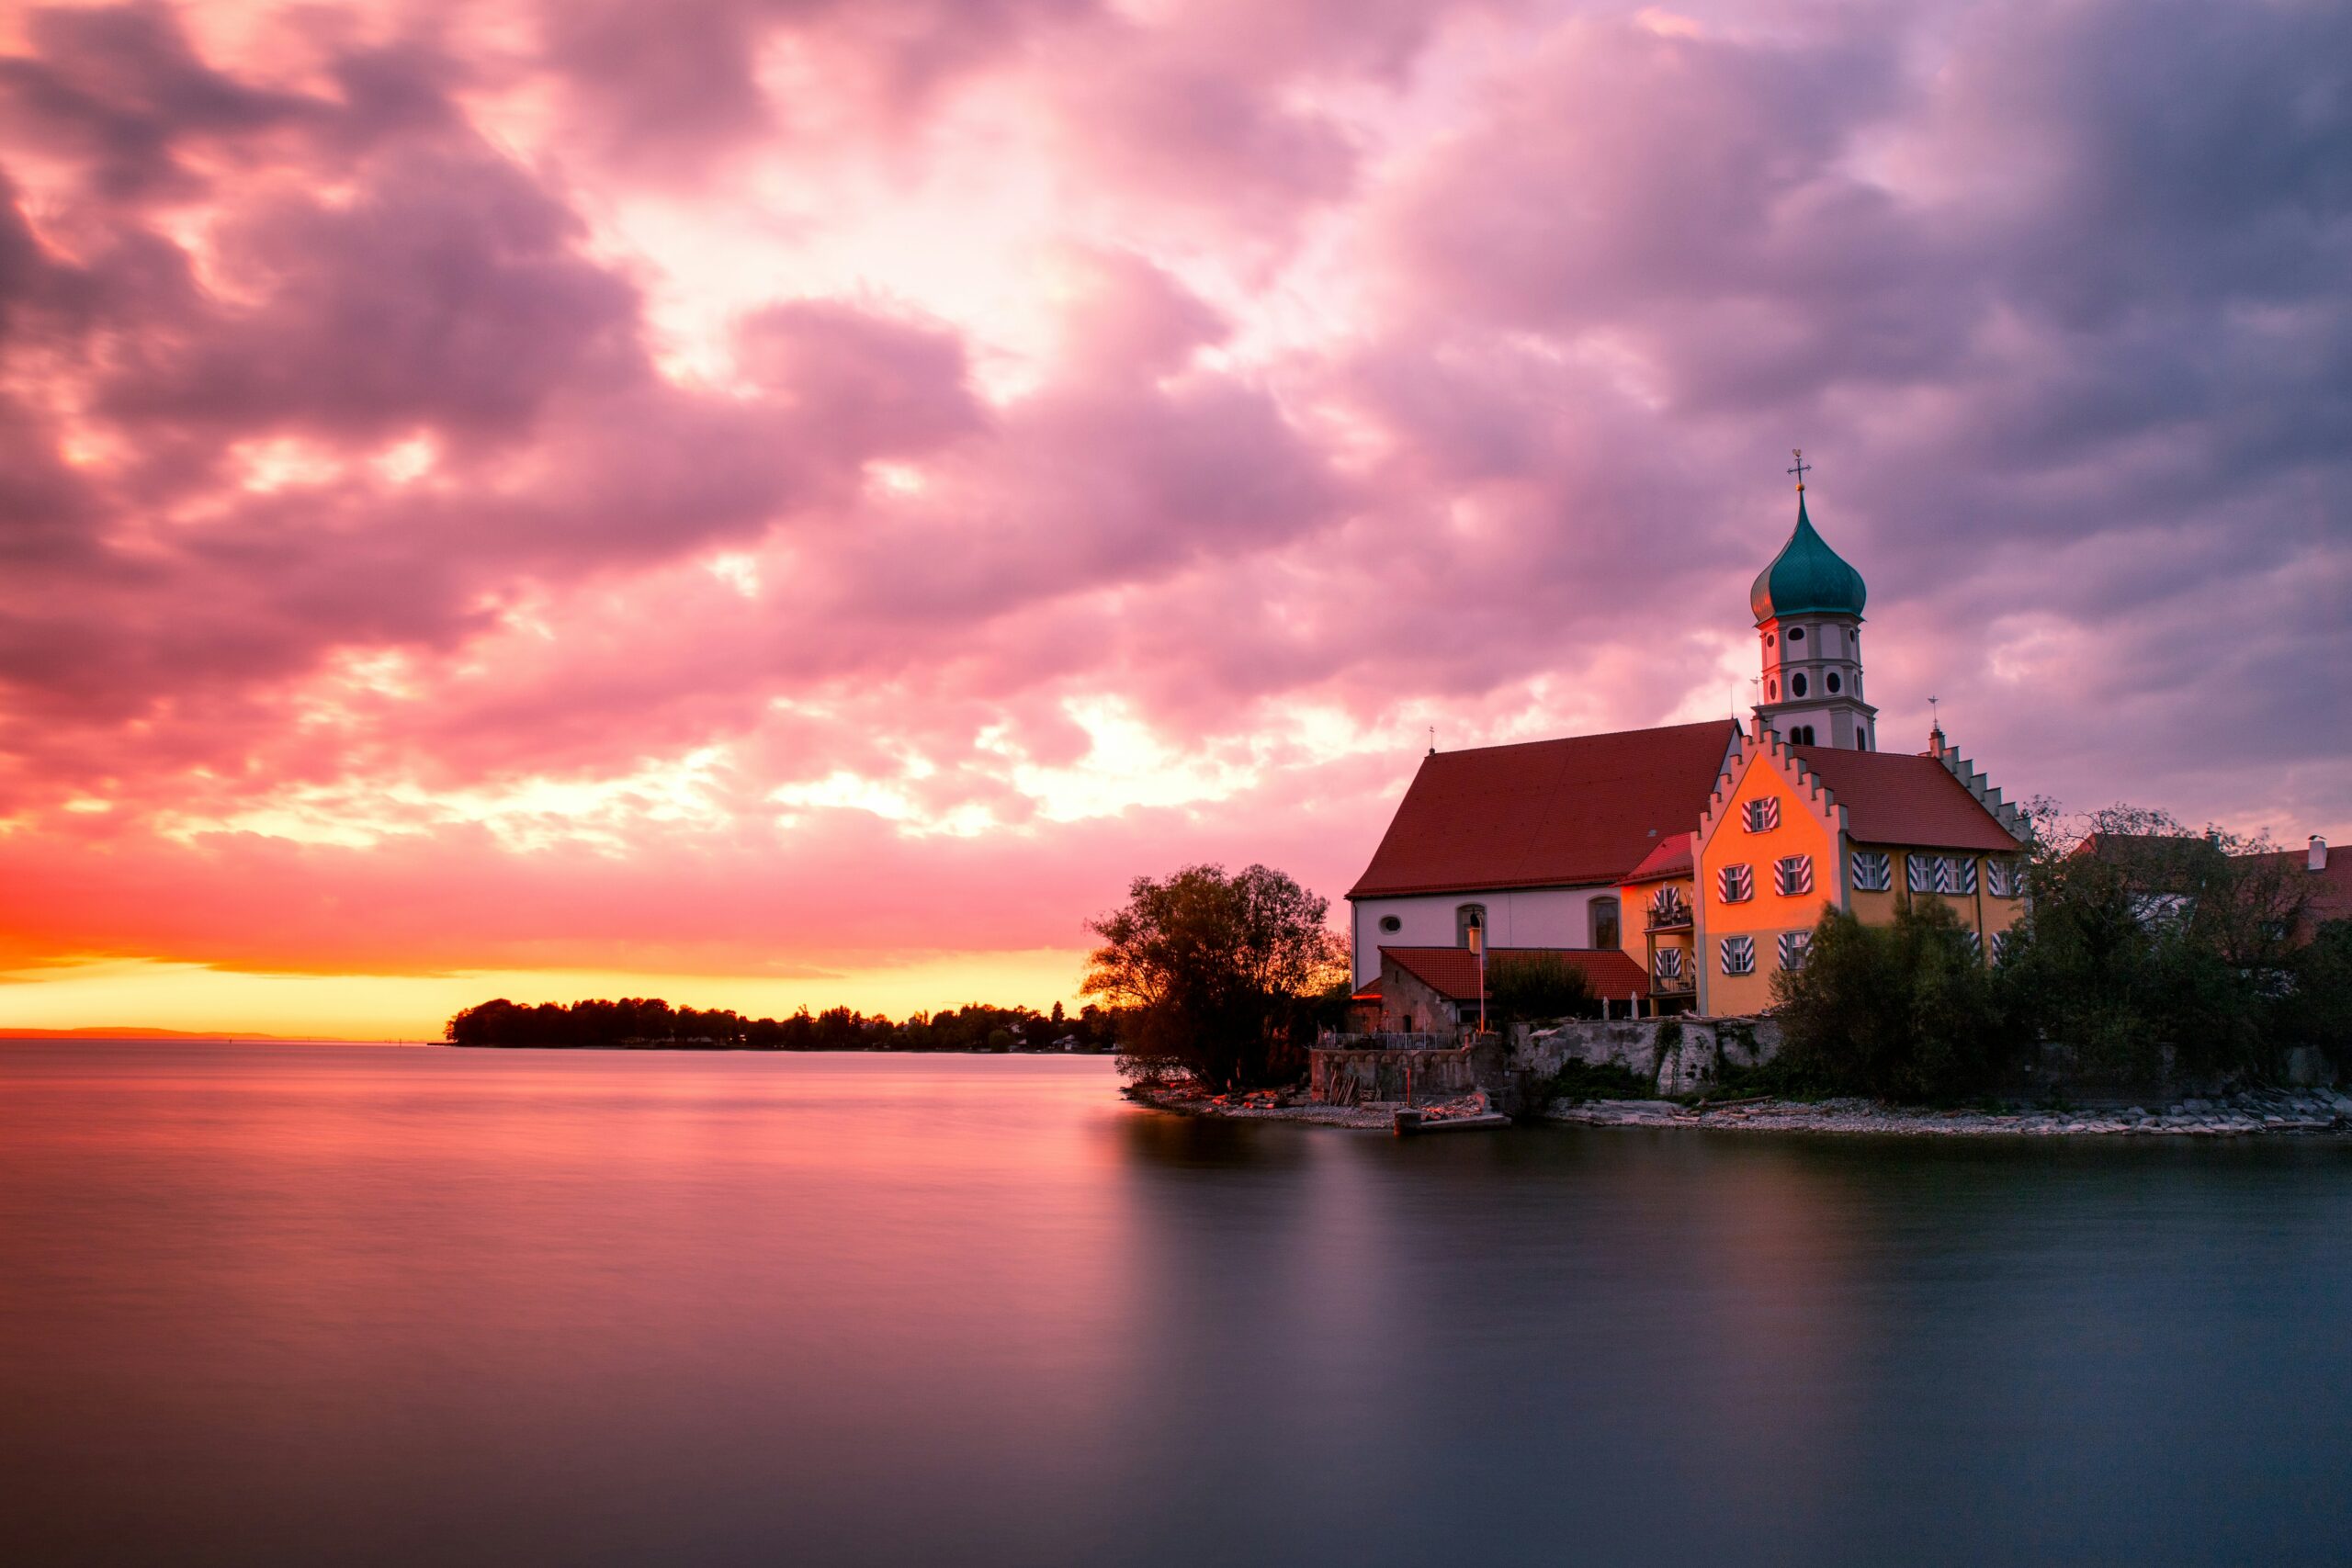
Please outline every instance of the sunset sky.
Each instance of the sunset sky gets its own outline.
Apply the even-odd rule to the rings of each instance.
[[[2123,798],[2281,840],[2352,833],[2352,9],[2338,4],[1405,5],[1378,0],[712,0],[0,9],[0,1025],[127,1024],[417,1036],[469,1001],[643,992],[754,1011],[1073,998],[1086,931],[1134,876],[1197,860],[1277,864],[1336,900],[1363,866],[1434,724],[1442,747],[1712,717],[1752,697],[1747,584],[1792,523],[1788,449],[1806,449],[1813,520],[1870,581],[1871,681],[1886,749],[1924,745],[1928,703],[2000,786],[2084,808]]]

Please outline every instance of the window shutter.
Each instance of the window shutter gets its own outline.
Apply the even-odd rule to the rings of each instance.
[[[1731,903],[1747,901],[1753,897],[1754,887],[1753,868],[1749,864],[1724,866],[1719,873],[1719,894],[1723,902]]]
[[[1669,981],[1681,979],[1683,972],[1683,952],[1681,948],[1669,946],[1657,949],[1655,957],[1656,975],[1658,979]]]
[[[1906,854],[1907,869],[1906,880],[1909,891],[1915,894],[1934,892],[1936,888],[1939,863],[1938,858],[1913,852]]]
[[[1720,957],[1723,973],[1727,976],[1743,976],[1752,973],[1754,965],[1754,941],[1750,936],[1732,936],[1720,939]]]
[[[1777,796],[1748,801],[1744,807],[1747,830],[1750,832],[1769,831],[1779,827],[1781,818],[1781,803]]]
[[[1892,886],[1892,856],[1884,852],[1855,851],[1851,858],[1852,878],[1856,890],[1877,892],[1889,890]]]
[[[1978,872],[1976,860],[1972,856],[1947,860],[1951,868],[1952,885],[1951,891],[1962,896],[1972,896],[1976,893],[1978,885]]]
[[[1786,972],[1801,968],[1809,949],[1811,933],[1806,931],[1782,932],[1778,939],[1780,968]]]
[[[1776,863],[1776,882],[1778,892],[1783,896],[1800,896],[1811,894],[1815,886],[1811,856],[1796,855],[1782,858]]]

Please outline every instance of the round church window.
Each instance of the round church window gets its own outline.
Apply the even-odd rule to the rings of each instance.
[[[1790,629],[1787,635],[1790,641],[1794,642],[1804,640],[1804,627],[1797,626]]]
[[[1392,915],[1383,917],[1379,922],[1381,931],[1385,933],[1395,933],[1401,930],[1401,921],[1398,917]]]
[[[1807,692],[1807,679],[1804,673],[1800,672],[1792,676],[1790,683],[1792,696],[1800,698],[1805,696]]]

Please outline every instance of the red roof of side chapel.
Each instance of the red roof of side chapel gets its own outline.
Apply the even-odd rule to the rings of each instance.
[[[1557,957],[1583,974],[1596,996],[1614,998],[1646,990],[1648,981],[1641,964],[1618,949],[1532,949],[1494,947],[1487,951],[1489,985],[1495,966],[1514,957],[1539,953]],[[1383,947],[1381,955],[1442,995],[1456,1000],[1475,999],[1479,994],[1477,957],[1466,947]]]
[[[1790,748],[1792,753],[1820,778],[1838,805],[1846,807],[1849,837],[1860,842],[1996,852],[2018,849],[2020,843],[1937,758],[1924,755],[1863,751],[1814,746]]]
[[[1725,720],[1429,754],[1424,760],[1366,871],[1348,895],[1352,898],[1526,886],[1571,886],[1618,883],[1652,852],[1665,835],[1690,830],[1704,812],[1736,735],[1736,724]]]

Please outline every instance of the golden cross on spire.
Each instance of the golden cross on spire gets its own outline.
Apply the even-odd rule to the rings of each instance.
[[[1814,466],[1806,464],[1803,461],[1801,448],[1792,448],[1792,456],[1795,459],[1795,466],[1787,471],[1795,475],[1797,479],[1797,488],[1800,492],[1804,489],[1804,474]]]

